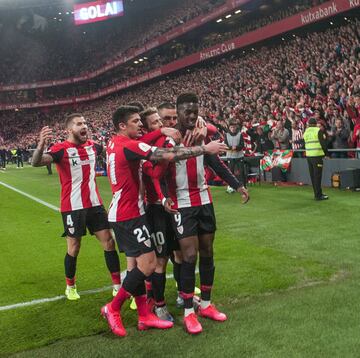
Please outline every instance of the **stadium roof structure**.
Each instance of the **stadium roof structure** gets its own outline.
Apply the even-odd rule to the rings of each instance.
[[[0,0],[0,9],[6,10],[6,9],[10,10],[14,10],[30,8],[48,7],[59,7],[57,8],[73,6],[73,4],[89,2],[93,0]],[[130,1],[136,3],[139,1],[133,0],[124,0],[124,2]],[[155,2],[153,1],[142,1],[145,2]]]

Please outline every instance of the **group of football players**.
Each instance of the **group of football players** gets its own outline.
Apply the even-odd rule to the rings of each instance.
[[[217,137],[217,129],[199,117],[199,100],[195,93],[184,93],[178,96],[175,104],[164,102],[156,108],[143,108],[142,104],[137,102],[119,107],[113,115],[114,135],[104,148],[88,139],[89,134],[85,118],[79,112],[68,116],[65,123],[68,133],[67,140],[52,146],[49,151],[44,151],[53,131],[48,127],[43,127],[32,161],[34,166],[47,165],[55,161],[59,173],[61,185],[61,209],[67,246],[67,252],[65,257],[66,297],[72,301],[80,298],[75,285],[76,260],[80,249],[81,240],[87,229],[98,238],[104,249],[105,260],[113,281],[113,300],[102,307],[101,312],[106,319],[113,333],[119,336],[126,336],[126,331],[121,320],[121,308],[126,300],[133,296],[138,313],[138,330],[153,328],[167,329],[173,327],[174,320],[167,308],[165,298],[166,270],[167,264],[170,258],[178,290],[177,305],[185,308],[183,321],[186,332],[196,335],[203,330],[198,317],[206,318],[216,321],[224,321],[228,318],[210,302],[215,270],[213,249],[216,227],[214,210],[205,172],[206,167],[212,170],[240,194],[246,203],[249,199],[248,192],[231,173],[218,156],[228,148]],[[104,208],[96,184],[96,156],[106,149],[107,173],[113,196],[108,212]],[[125,253],[127,260],[127,273],[121,283],[119,259],[112,236],[112,231],[119,250]],[[195,296],[195,271],[197,263],[200,277],[200,297]]]

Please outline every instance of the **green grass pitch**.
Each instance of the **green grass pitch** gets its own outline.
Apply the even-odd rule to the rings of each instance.
[[[315,202],[310,187],[275,187],[271,185],[250,186],[251,200],[247,205],[241,205],[239,194],[226,194],[224,188],[212,188],[218,227],[215,244],[216,277],[213,300],[219,308],[228,314],[228,322],[218,323],[202,320],[204,332],[193,338],[184,332],[181,322],[181,311],[174,306],[176,292],[174,280],[168,279],[166,295],[169,307],[176,319],[176,327],[166,332],[157,331],[137,332],[136,327],[136,313],[123,307],[123,320],[129,336],[122,339],[112,335],[100,314],[100,307],[112,298],[110,290],[82,296],[78,303],[62,300],[8,310],[0,310],[0,356],[31,357],[161,357],[165,356],[264,357],[358,357],[360,353],[360,255],[359,194],[329,189],[325,191],[331,198],[326,202]],[[60,236],[62,229],[60,213],[0,185],[0,307],[40,299],[63,295],[65,287],[63,268],[65,242]],[[4,173],[0,173],[0,181],[54,205],[59,206],[59,187],[57,175],[48,176],[46,169],[25,167],[22,171],[11,167]],[[106,287],[111,284],[104,262],[102,249],[94,237],[84,237],[78,262],[77,283],[79,291]],[[103,198],[107,206],[111,197],[107,178],[99,178],[98,183]],[[126,269],[124,257],[121,257],[122,270]]]

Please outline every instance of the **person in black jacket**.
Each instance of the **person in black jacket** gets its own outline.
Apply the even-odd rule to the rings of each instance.
[[[255,141],[256,147],[255,151],[259,153],[263,153],[274,149],[274,145],[272,141],[269,138],[269,132],[265,133],[263,127],[259,125],[256,129],[257,136]]]
[[[332,148],[335,149],[345,149],[349,148],[348,139],[349,141],[350,131],[345,127],[341,118],[337,118],[335,121],[335,126],[336,127],[332,128],[332,133],[330,139],[332,143]],[[340,151],[338,152],[333,152],[331,155],[332,158],[347,158],[348,156],[346,151]]]
[[[6,170],[6,150],[7,149],[3,148],[1,149],[0,150],[0,163],[1,169]]]
[[[23,168],[23,151],[22,149],[18,147],[16,150],[16,156],[17,168]]]

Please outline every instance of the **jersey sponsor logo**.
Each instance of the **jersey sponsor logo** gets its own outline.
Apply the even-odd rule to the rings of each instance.
[[[87,165],[91,165],[96,161],[93,159],[82,160],[78,161],[77,159],[71,159],[72,161],[72,165],[73,167],[79,165],[83,165],[81,166]]]
[[[138,145],[140,149],[144,152],[149,152],[147,151],[151,150],[151,146],[145,143],[140,142]]]

